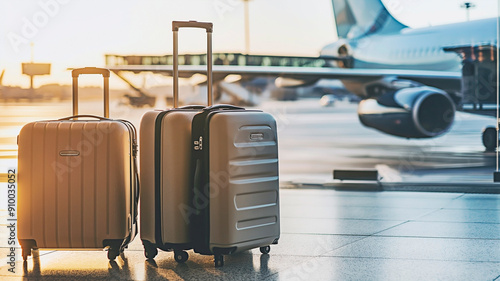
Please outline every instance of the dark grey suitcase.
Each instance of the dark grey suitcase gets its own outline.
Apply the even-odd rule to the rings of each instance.
[[[269,253],[271,244],[277,244],[280,236],[278,155],[278,144],[275,118],[269,114],[256,110],[248,110],[228,105],[218,105],[205,108],[194,116],[192,126],[192,177],[193,199],[189,214],[192,219],[192,241],[195,252],[208,255],[214,255],[216,268],[224,264],[223,255],[230,254],[258,247],[265,254]],[[209,78],[209,89],[211,89],[211,82]],[[211,64],[210,58],[207,64]]]

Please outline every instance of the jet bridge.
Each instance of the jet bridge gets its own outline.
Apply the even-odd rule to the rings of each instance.
[[[445,51],[454,52],[460,55],[462,59],[462,81],[461,102],[458,106],[464,111],[479,114],[497,116],[497,90],[498,86],[497,75],[498,68],[497,63],[497,49],[495,45],[470,45],[468,46],[457,46],[444,48]]]
[[[460,46],[444,48],[444,50],[458,53],[462,59],[462,101],[461,106],[463,111],[493,116],[497,117],[497,125],[500,120],[498,110],[498,81],[497,46],[492,44],[478,45]],[[499,157],[499,153],[498,149],[499,139],[498,131],[499,125],[496,127],[488,127],[483,130],[483,143],[488,151],[496,151],[496,169],[493,175],[493,182],[500,182]]]
[[[315,57],[293,56],[250,55],[238,53],[213,53],[213,65],[220,65],[255,66],[273,66],[308,67],[319,67],[328,66],[328,62],[332,60],[343,60],[342,58],[332,57]],[[129,55],[127,56],[121,55],[105,54],[106,66],[140,65],[173,65],[173,55],[162,55],[158,56],[144,55]],[[180,54],[178,58],[179,65],[206,65],[206,54]]]
[[[213,65],[220,65],[245,66],[264,66],[287,67],[322,67],[329,66],[332,60],[345,60],[341,58],[327,56],[317,57],[289,56],[252,55],[237,53],[213,53]],[[149,66],[162,65],[173,65],[173,55],[161,55],[157,56],[151,55],[122,55],[106,54],[105,59],[106,65],[111,68],[115,66],[138,65],[145,65]],[[221,97],[223,92],[236,104],[245,105],[254,104],[256,97],[254,94],[259,95],[248,88],[247,93],[243,93],[244,91],[234,90],[232,86],[227,83],[223,83],[225,77],[214,75],[215,97]],[[147,94],[141,89],[133,84],[118,71],[114,71],[117,75],[139,94],[137,97],[127,96],[133,106],[139,106],[148,105],[154,98]],[[179,65],[191,66],[200,65],[206,65],[207,56],[204,52],[203,54],[182,54],[178,56]],[[249,77],[240,77],[241,82],[249,81]],[[180,75],[181,78],[191,78],[184,76]],[[165,76],[170,74],[162,72]]]

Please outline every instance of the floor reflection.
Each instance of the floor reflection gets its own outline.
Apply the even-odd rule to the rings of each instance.
[[[23,261],[23,276],[39,276],[41,275],[40,258],[39,251],[37,248],[36,250],[32,250],[32,258],[31,260],[33,264],[33,267],[30,273],[28,270],[28,261]]]
[[[226,279],[259,280],[279,272],[269,264],[273,259],[272,255],[266,254],[258,254],[248,251],[228,256],[225,256],[225,267],[214,268],[213,256],[207,256],[196,254],[190,251],[190,258],[186,263],[178,264],[168,252],[153,259],[145,259],[141,251],[127,251],[114,261],[108,261],[103,253],[94,251],[54,251],[41,255],[38,250],[33,250],[33,256],[23,263],[23,273],[21,278],[49,280],[57,279],[66,280],[94,280],[98,279],[113,280],[191,280],[203,278],[203,280]]]

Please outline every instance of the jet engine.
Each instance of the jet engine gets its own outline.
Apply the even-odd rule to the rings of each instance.
[[[396,91],[385,93],[375,99],[369,99],[361,101],[358,108],[358,115],[360,120],[363,125],[376,129],[391,135],[409,138],[428,138],[438,136],[448,131],[453,123],[456,109],[453,101],[447,93],[436,88],[424,86],[399,89]]]

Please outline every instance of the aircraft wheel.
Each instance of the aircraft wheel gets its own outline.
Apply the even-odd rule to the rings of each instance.
[[[482,137],[483,144],[485,147],[487,151],[493,151],[496,149],[497,143],[497,133],[496,128],[492,127],[488,127],[483,130]]]

